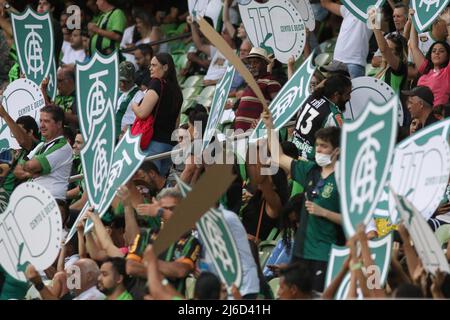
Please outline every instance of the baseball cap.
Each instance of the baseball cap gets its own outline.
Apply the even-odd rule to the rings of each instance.
[[[135,78],[135,68],[133,64],[131,62],[127,61],[124,61],[120,63],[119,68],[119,80],[121,81],[134,82]]]
[[[418,86],[408,91],[400,91],[406,96],[416,96],[420,98],[424,101],[430,106],[432,107],[434,103],[434,97],[433,93],[429,87],[425,86]]]

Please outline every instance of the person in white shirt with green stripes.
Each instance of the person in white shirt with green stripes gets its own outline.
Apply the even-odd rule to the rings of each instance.
[[[47,105],[40,110],[40,128],[43,141],[29,153],[25,160],[18,164],[15,171],[16,176],[19,175],[24,178],[30,179],[46,188],[57,199],[65,200],[68,183],[72,165],[72,149],[63,134],[64,118],[64,112],[60,107],[53,105]]]

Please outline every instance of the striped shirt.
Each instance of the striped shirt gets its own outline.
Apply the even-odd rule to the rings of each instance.
[[[241,129],[245,131],[250,129],[252,123],[255,119],[259,119],[260,115],[263,110],[263,105],[249,86],[248,85],[245,89],[236,112],[236,117],[234,127],[236,130]],[[256,81],[266,99],[268,105],[272,99],[272,95],[277,93],[281,88],[281,86],[271,75],[267,74]]]

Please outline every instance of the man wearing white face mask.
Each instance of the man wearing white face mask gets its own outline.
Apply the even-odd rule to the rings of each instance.
[[[295,160],[285,155],[280,148],[275,148],[273,144],[278,143],[277,139],[272,140],[272,129],[268,131],[269,150],[279,150],[279,156],[272,154],[272,162],[276,162],[287,174],[291,173],[292,179],[305,187],[305,202],[302,206],[300,216],[300,224],[295,235],[292,262],[299,261],[305,263],[313,276],[313,291],[323,292],[325,277],[332,244],[345,245],[345,238],[341,226],[340,202],[334,172],[334,167],[339,153],[340,127],[329,127],[318,130],[315,135],[315,161]],[[269,129],[274,128],[270,113],[264,112],[262,117],[265,125]]]

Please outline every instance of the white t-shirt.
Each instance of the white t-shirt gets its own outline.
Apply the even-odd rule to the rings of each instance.
[[[357,18],[343,5],[341,5],[340,10],[343,20],[336,43],[333,59],[345,63],[355,64],[363,66],[366,66],[366,62],[369,49],[369,41],[373,31],[367,28],[366,24],[361,21]]]
[[[135,25],[132,25],[124,30],[124,31],[120,45],[121,48],[126,48],[126,45],[129,44],[133,44],[133,36],[135,28]]]
[[[93,286],[87,290],[83,292],[79,295],[72,300],[105,300],[105,295],[98,290],[95,286]]]
[[[229,228],[233,238],[235,241],[241,262],[243,276],[242,277],[242,283],[239,290],[242,295],[259,293],[260,289],[256,263],[250,248],[246,230],[236,213],[228,210],[221,206],[221,210],[223,213],[223,217]],[[205,257],[206,262],[211,269],[211,272],[217,273],[208,254],[206,254]]]
[[[133,102],[138,103],[142,100],[145,94],[140,90],[138,90],[133,97],[128,105],[127,109],[122,119],[121,124],[121,129],[122,129],[127,126],[133,124],[136,116],[135,115],[131,108]],[[130,93],[136,86],[136,85],[129,90],[128,91],[121,94],[118,100],[116,112],[117,112],[123,100],[127,98]]]
[[[32,154],[34,159],[38,160],[42,168],[41,175],[38,177],[31,180],[39,184],[45,188],[57,199],[66,199],[66,193],[68,186],[68,181],[71,172],[73,156],[72,158],[73,151],[71,147],[64,137],[60,136],[47,143],[41,144],[31,151],[28,157],[31,159]]]
[[[75,64],[78,60],[78,62],[82,62],[84,61],[86,57],[86,52],[82,49],[78,50],[74,50],[71,46],[65,47],[63,51],[62,49],[63,55],[63,57],[61,61],[65,64]]]

